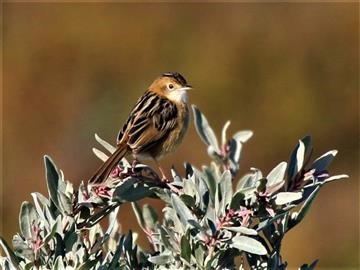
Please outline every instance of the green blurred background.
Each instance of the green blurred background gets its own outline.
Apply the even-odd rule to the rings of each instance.
[[[283,247],[283,255],[293,269],[301,264],[320,257],[319,267],[344,269],[357,268],[359,260],[359,3],[306,4],[266,3],[159,4],[91,3],[3,3],[3,10],[3,151],[2,227],[0,232],[8,241],[18,230],[18,212],[22,200],[31,200],[30,192],[47,193],[42,158],[45,153],[50,155],[64,172],[66,177],[75,183],[88,178],[101,162],[90,151],[95,144],[94,132],[113,143],[118,131],[136,100],[156,76],[165,71],[180,71],[196,89],[191,94],[191,103],[195,103],[205,114],[218,133],[226,120],[232,120],[231,132],[250,128],[256,134],[245,147],[241,164],[241,174],[246,173],[250,167],[258,167],[265,173],[281,161],[287,159],[297,140],[307,134],[313,135],[316,157],[335,147],[340,152],[331,167],[331,174],[348,173],[351,179],[325,185],[309,214],[302,224],[287,235]],[[161,162],[167,169],[173,164],[180,169],[184,161],[189,161],[197,166],[208,162],[206,151],[191,125],[189,133],[178,151]],[[121,208],[120,218],[125,232],[136,221],[129,207]]]

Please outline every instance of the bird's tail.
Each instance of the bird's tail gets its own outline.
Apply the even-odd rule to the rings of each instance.
[[[101,183],[105,181],[107,179],[111,172],[124,156],[127,154],[128,148],[127,144],[126,143],[124,144],[120,144],[115,151],[101,166],[89,180],[89,183]]]

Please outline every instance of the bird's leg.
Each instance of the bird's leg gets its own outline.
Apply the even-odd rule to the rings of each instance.
[[[162,176],[161,180],[165,182],[168,182],[168,179],[164,171],[160,165],[157,159],[154,158],[154,160],[161,174],[161,178]]]

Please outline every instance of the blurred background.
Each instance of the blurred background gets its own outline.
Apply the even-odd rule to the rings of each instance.
[[[9,241],[18,230],[18,213],[22,201],[31,199],[30,193],[36,191],[47,194],[44,174],[43,155],[48,153],[65,173],[66,178],[77,184],[90,176],[100,163],[90,150],[95,145],[94,132],[110,142],[114,142],[118,131],[135,102],[156,76],[166,71],[179,71],[196,88],[191,94],[191,101],[205,113],[214,129],[219,133],[226,120],[232,120],[231,132],[250,128],[255,134],[243,151],[240,174],[246,173],[250,167],[260,168],[265,174],[281,161],[286,160],[299,139],[308,134],[313,136],[315,158],[334,148],[340,151],[330,168],[332,174],[348,173],[351,178],[324,186],[304,222],[288,234],[284,241],[283,254],[292,269],[320,257],[319,267],[325,269],[356,269],[359,265],[359,16],[359,3],[306,4],[266,3],[158,4],[91,3],[3,3],[3,9],[3,161],[1,211],[1,235]],[[176,153],[165,158],[161,164],[168,170],[173,163],[181,172],[183,162],[188,161],[198,166],[209,162],[205,149],[192,126],[184,142]],[[119,210],[124,232],[136,221],[128,205]]]

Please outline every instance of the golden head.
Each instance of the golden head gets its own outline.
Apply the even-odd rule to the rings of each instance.
[[[168,72],[163,74],[158,78],[150,85],[149,90],[154,92],[167,98],[175,102],[179,102],[186,103],[188,100],[187,91],[193,88],[190,86],[182,75],[176,72]]]

